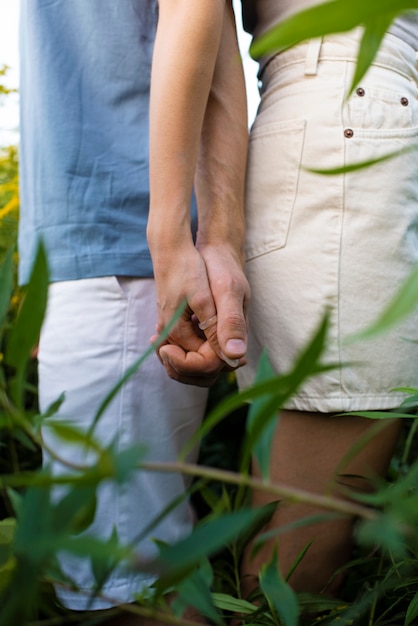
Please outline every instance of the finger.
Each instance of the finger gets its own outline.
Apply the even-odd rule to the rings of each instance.
[[[214,354],[212,350],[204,350],[200,352],[186,352],[180,347],[176,345],[166,345],[160,351],[160,357],[164,365],[169,376],[175,380],[188,384],[207,387],[213,384],[221,371],[225,368],[225,363]]]
[[[191,315],[189,314],[188,318],[180,318],[173,328],[171,328],[169,334],[165,339],[165,343],[175,344],[181,347],[186,351],[198,351],[204,340],[198,333],[194,322]],[[158,326],[158,331],[161,333],[164,327],[159,323]]]
[[[150,342],[151,344],[155,344],[154,348],[157,356],[161,363],[163,364],[163,362],[161,358],[159,353],[159,349],[164,345],[167,345],[168,342],[166,340],[159,342],[158,343],[159,335],[160,334],[155,334],[150,337]]]
[[[217,307],[218,317],[216,338],[222,358],[231,365],[237,365],[240,359],[245,356],[247,349],[248,334],[247,327],[247,322],[245,314],[245,305],[241,294],[235,294],[231,294],[221,295],[217,300]]]

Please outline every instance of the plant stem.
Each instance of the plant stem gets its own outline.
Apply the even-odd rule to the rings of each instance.
[[[142,463],[138,466],[149,471],[175,472],[187,475],[205,477],[215,480],[248,487],[269,493],[273,495],[280,496],[292,502],[309,504],[341,513],[347,515],[357,516],[372,521],[378,517],[377,512],[368,507],[345,500],[313,493],[277,483],[272,483],[253,477],[239,474],[230,471],[178,462],[176,463]]]

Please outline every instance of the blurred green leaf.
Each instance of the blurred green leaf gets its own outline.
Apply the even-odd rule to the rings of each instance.
[[[161,578],[157,585],[178,584],[182,579],[205,558],[210,556],[233,540],[249,526],[265,513],[257,509],[247,510],[242,509],[238,511],[224,514],[219,517],[205,519],[194,528],[191,535],[173,545],[160,546],[160,555],[150,566],[152,570],[158,572]]]
[[[323,366],[319,363],[320,357],[324,349],[329,323],[329,313],[326,312],[311,340],[298,356],[290,373],[276,379],[277,385],[263,397],[259,397],[256,402],[254,397],[249,413],[247,425],[247,435],[243,447],[243,467],[247,467],[252,454],[254,454],[262,472],[263,478],[268,478],[272,438],[279,416],[279,411],[307,378],[323,371]],[[259,388],[260,384],[269,383],[271,378],[272,369],[265,354],[260,359],[255,388]],[[324,366],[330,370],[332,366]],[[263,380],[267,376],[267,381]]]
[[[89,430],[89,434],[92,435],[97,424],[103,414],[113,399],[117,395],[124,385],[134,374],[144,362],[156,349],[164,340],[169,334],[171,330],[182,314],[186,306],[186,302],[184,300],[175,312],[169,323],[160,334],[158,337],[143,354],[126,371],[124,375],[109,392],[104,399],[98,409]]]
[[[287,583],[283,579],[279,571],[278,562],[277,549],[275,549],[269,563],[264,565],[260,572],[260,586],[266,597],[270,605],[276,612],[280,618],[282,626],[298,626],[298,616],[299,610],[296,595]]]
[[[304,167],[305,170],[312,173],[325,176],[333,176],[345,174],[371,167],[374,165],[387,161],[412,151],[418,150],[418,144],[414,144],[414,145],[394,151],[377,158],[363,161],[340,167],[334,168],[322,169],[318,168]]]
[[[360,25],[364,25],[364,31],[359,50],[356,68],[349,93],[353,91],[356,85],[364,76],[375,57],[382,39],[395,17],[406,10],[418,8],[418,0],[381,0],[377,3],[360,0],[333,0],[304,10],[281,22],[253,42],[250,48],[250,54],[255,60],[265,55],[281,51],[303,41],[329,34],[349,31]]]
[[[22,498],[22,495],[17,491],[13,489],[9,488],[5,491],[7,491],[7,495],[9,500],[11,504],[16,517],[18,517]]]
[[[30,280],[15,323],[12,327],[5,351],[5,361],[16,370],[15,378],[11,385],[11,397],[19,408],[23,408],[23,387],[26,368],[31,352],[38,341],[41,327],[46,309],[48,285],[48,270],[45,250],[40,243],[33,268]]]
[[[279,420],[279,414],[281,395],[270,394],[254,399],[250,405],[246,425],[248,446],[244,446],[248,451],[244,456],[244,463],[248,464],[252,452],[257,462],[263,478],[268,479],[269,475],[271,450],[275,431]],[[270,363],[267,352],[263,350],[257,369],[255,384],[261,383],[274,377],[274,371]],[[253,441],[252,451],[250,446]]]
[[[260,516],[243,531],[236,540],[237,552],[241,554],[250,541],[254,539],[271,520],[280,502],[276,500],[268,503],[259,508],[260,512]],[[254,546],[258,547],[258,536]],[[257,552],[256,548],[252,553],[253,554]]]
[[[12,580],[16,567],[16,559],[11,555],[5,562],[1,563],[0,568],[0,603],[3,596],[6,595],[9,590],[10,584]],[[0,613],[0,620],[1,618],[1,611]]]
[[[52,523],[52,530],[56,533],[61,533],[62,530],[76,534],[80,533],[88,528],[94,520],[97,505],[96,490],[96,486],[87,485],[89,486],[78,486],[72,489],[58,501],[54,508]]]
[[[176,592],[178,596],[173,604],[173,608],[177,616],[180,617],[184,610],[189,606],[194,607],[199,615],[206,617],[216,624],[223,624],[222,618],[214,603],[210,589],[210,585],[212,581],[212,576],[208,576],[206,570],[211,567],[207,562],[204,566],[195,570],[187,577],[182,580],[176,587]]]
[[[407,551],[404,537],[403,537],[401,524],[391,516],[383,514],[372,520],[363,520],[359,525],[357,529],[356,535],[358,542],[362,545],[372,548],[380,547],[397,558],[403,558],[407,553]]]
[[[292,16],[270,30],[251,45],[250,52],[255,59],[267,54],[285,49],[305,40],[328,34],[349,31],[360,25],[371,25],[383,19],[389,19],[396,15],[408,10],[418,8],[418,0],[379,0],[379,2],[366,2],[362,0],[332,0],[332,1],[311,7]]]
[[[13,518],[6,518],[0,522],[0,567],[4,566],[9,562],[11,555],[11,547],[13,540],[15,532],[16,526],[16,520]]]
[[[257,606],[245,600],[236,598],[228,594],[220,593],[213,593],[212,595],[215,606],[222,610],[227,611],[244,614],[250,614],[255,612],[258,608]]]
[[[147,453],[147,449],[145,445],[138,444],[125,449],[121,451],[118,451],[118,444],[116,444],[110,448],[113,467],[113,471],[110,473],[110,477],[117,481],[120,485],[128,480],[134,471],[136,471],[139,463],[144,460]]]
[[[113,571],[120,561],[121,556],[118,536],[116,528],[113,528],[111,535],[108,540],[103,542],[103,545],[108,549],[102,550],[97,554],[91,555],[91,559],[92,571],[96,582],[95,595],[99,593],[112,571]]]
[[[45,412],[41,415],[37,416],[38,420],[37,419],[38,423],[50,417],[52,417],[56,414],[63,403],[65,399],[65,393],[63,392],[57,399],[48,406]]]
[[[291,530],[301,528],[328,521],[341,519],[341,514],[325,511],[325,512],[304,517],[284,525],[278,527],[274,527],[270,530],[260,533],[255,539],[251,553],[252,556],[257,554],[257,553],[267,541],[281,536]],[[306,552],[309,548],[308,544],[296,558],[290,569],[286,574],[286,580],[288,579],[303,557]],[[277,502],[276,506],[281,503]]]
[[[81,430],[75,427],[70,420],[65,421],[60,418],[59,420],[49,419],[46,426],[47,430],[53,432],[56,437],[68,443],[75,444],[85,448],[87,450],[91,449],[97,452],[101,452],[102,448],[93,438]]]
[[[356,85],[361,81],[374,59],[385,35],[393,20],[396,16],[396,12],[382,15],[376,15],[376,18],[366,23],[365,30],[361,42],[355,72],[348,96],[352,93]]]
[[[354,416],[363,417],[373,420],[382,420],[384,421],[390,419],[402,419],[400,418],[409,419],[417,417],[409,413],[405,413],[393,410],[393,411],[369,411],[349,412],[344,415],[350,415]]]
[[[0,545],[10,544],[14,536],[15,531],[16,527],[16,518],[7,518],[0,521]]]
[[[3,323],[7,313],[10,303],[10,299],[12,294],[13,284],[13,247],[7,252],[3,261],[0,267],[0,328]]]
[[[418,616],[418,592],[417,592],[410,603],[407,610],[405,621],[405,626],[410,626]]]

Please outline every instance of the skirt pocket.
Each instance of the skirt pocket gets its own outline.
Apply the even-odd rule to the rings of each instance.
[[[296,196],[306,125],[305,120],[293,120],[281,123],[271,123],[253,127],[250,138],[246,191],[246,212],[247,230],[246,257],[247,261],[285,246]]]

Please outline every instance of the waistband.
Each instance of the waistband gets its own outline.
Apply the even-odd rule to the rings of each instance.
[[[273,74],[289,65],[300,63],[305,63],[304,75],[316,75],[318,64],[325,61],[351,61],[356,62],[360,43],[363,33],[363,28],[358,28],[350,32],[326,36],[304,42],[277,54],[270,59],[261,72],[260,79],[268,81]],[[398,37],[389,33],[385,35],[379,50],[373,61],[372,65],[386,68],[397,72],[418,83],[418,53],[408,44]]]

